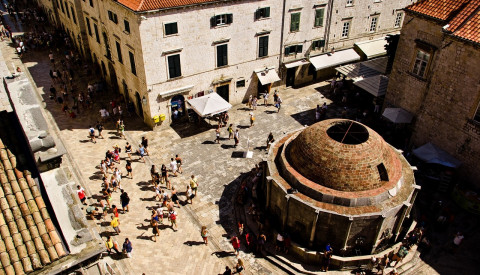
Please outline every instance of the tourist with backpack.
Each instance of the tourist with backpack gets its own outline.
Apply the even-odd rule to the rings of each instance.
[[[89,126],[89,134],[90,140],[94,143],[96,143],[95,136],[95,131],[93,127],[91,126]]]

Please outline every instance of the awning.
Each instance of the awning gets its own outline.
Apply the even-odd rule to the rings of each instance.
[[[301,59],[303,60],[300,60],[284,64],[286,68],[292,68],[308,64],[309,64],[311,63],[307,60],[305,59]]]
[[[195,85],[188,85],[190,86],[185,86],[177,89],[161,92],[158,94],[163,98],[171,96],[182,93],[191,91],[194,86]]]
[[[369,77],[381,74],[385,74],[387,65],[388,58],[386,57],[377,58],[372,60],[341,66],[334,69],[347,77],[351,79],[355,82],[363,79]]]
[[[385,108],[385,109],[382,115],[389,120],[394,123],[398,124],[407,123],[411,123],[412,119],[413,119],[413,115],[407,111],[401,108]]]
[[[310,61],[317,71],[323,69],[332,67],[351,62],[355,61],[360,60],[360,56],[352,49],[348,49],[346,50],[339,51],[332,54],[325,54],[317,56],[310,58]]]
[[[461,161],[455,158],[448,153],[431,143],[428,143],[418,148],[413,150],[413,154],[419,158],[427,163],[433,163],[442,165],[448,167],[456,168],[461,165]]]
[[[360,42],[355,43],[354,45],[364,54],[365,54],[366,58],[369,59],[381,56],[386,55],[386,51],[385,46],[388,43],[386,42],[385,37],[377,39]]]
[[[233,106],[226,101],[220,96],[216,93],[210,93],[210,94],[196,98],[188,99],[187,102],[190,106],[199,116],[204,117],[210,116],[224,112],[229,110]]]
[[[265,69],[255,70],[255,72],[262,85],[264,85],[276,82],[276,81],[280,81],[280,79],[274,68],[267,68],[269,69]]]
[[[383,75],[375,75],[377,76],[368,77],[361,80],[359,80],[353,83],[356,86],[368,92],[374,96],[377,97],[387,94],[386,93],[387,88],[388,84],[388,77],[387,77]]]

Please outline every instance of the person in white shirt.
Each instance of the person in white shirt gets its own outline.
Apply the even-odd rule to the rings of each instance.
[[[173,158],[171,158],[170,167],[174,176],[177,176],[177,172],[178,168],[177,167],[177,163],[175,159]]]

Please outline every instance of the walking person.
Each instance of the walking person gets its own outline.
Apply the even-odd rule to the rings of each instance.
[[[180,155],[178,153],[175,158],[175,160],[177,163],[178,172],[181,173],[183,173],[182,164],[183,164],[182,162],[182,158],[178,156]]]
[[[119,227],[120,223],[119,218],[114,216],[115,215],[111,215],[111,222],[110,224],[118,236],[121,232],[121,231]]]
[[[187,185],[185,194],[186,194],[187,199],[186,200],[187,204],[190,199],[190,204],[193,204],[193,199],[195,195],[193,194],[192,189],[190,186],[191,185]]]
[[[192,191],[193,191],[195,196],[197,196],[198,181],[196,177],[193,175],[191,175],[190,184],[191,189],[192,187]]]
[[[235,267],[236,273],[240,275],[241,275],[243,270],[245,269],[244,264],[242,259],[238,259],[237,263]]]
[[[127,142],[125,147],[125,151],[130,160],[132,160],[131,153],[132,152],[132,148],[131,144],[128,143],[130,142]]]
[[[120,131],[120,136],[124,138],[126,141],[125,130],[125,126],[123,122],[123,120],[122,120],[119,127]]]
[[[143,144],[140,144],[139,147],[139,151],[138,151],[140,155],[140,158],[143,163],[145,163],[144,154],[145,156],[145,149]]]
[[[172,186],[171,199],[175,204],[176,204],[179,209],[180,207],[179,200],[178,198],[177,191],[174,186],[173,188]]]
[[[129,259],[130,258],[133,256],[131,256],[132,250],[133,250],[132,245],[128,238],[126,238],[124,243],[123,244],[123,251]]]
[[[253,111],[254,110],[256,110],[257,106],[257,99],[258,101],[257,97],[253,97],[252,104]]]
[[[216,143],[220,144],[220,125],[215,131],[215,138],[216,136],[215,140],[215,144]]]
[[[89,126],[89,135],[91,142],[96,143],[95,136],[95,131],[93,127],[91,126]]]
[[[146,155],[149,155],[148,148],[148,138],[147,138],[143,136],[141,142],[141,143],[144,147]]]
[[[112,250],[115,250],[117,254],[121,254],[121,253],[118,249],[118,244],[115,242],[113,240],[111,236],[109,236],[106,241],[106,246],[108,254],[109,255],[111,254]]]
[[[201,235],[203,240],[206,246],[207,244],[208,246],[208,239],[209,233],[206,226],[202,226],[201,231]]]
[[[127,173],[126,177],[130,176],[131,179],[133,179],[133,174],[132,170],[133,171],[132,167],[131,162],[132,161],[128,160],[126,162],[126,168],[125,166]]]
[[[280,96],[279,95],[276,101],[276,106],[278,110],[277,112],[278,112],[280,111],[282,102],[283,102]]]
[[[157,236],[160,236],[159,231],[158,225],[158,221],[156,219],[152,219],[151,223],[152,227],[152,231],[153,235],[152,237],[154,242],[158,241],[156,239]],[[156,213],[156,211],[154,210],[152,211]]]
[[[99,121],[97,121],[96,127],[98,131],[98,135],[99,139],[101,136],[103,140],[104,138],[102,134],[103,128],[103,124]]]
[[[237,255],[237,257],[239,252],[240,246],[240,241],[237,236],[233,236],[231,239],[231,242],[234,249],[235,255]]]
[[[127,193],[122,189],[120,189],[121,193],[120,198],[123,213],[125,213],[125,208],[128,213],[129,209],[129,205],[130,199]]]
[[[169,189],[171,188],[171,183],[168,177],[168,172],[166,167],[163,163],[161,169],[161,177],[162,183],[163,181],[166,185],[168,190]]]
[[[79,185],[77,185],[77,193],[79,198],[83,205],[87,205],[86,200],[86,194],[84,189]]]
[[[238,147],[237,146],[239,143],[239,131],[237,128],[234,133],[234,140],[235,142],[234,147]]]
[[[171,223],[171,226],[172,230],[176,231],[177,229],[177,213],[173,210],[169,212],[169,219]],[[175,226],[175,230],[174,228]]]
[[[250,127],[254,126],[255,118],[254,114],[252,113],[254,112],[250,112],[249,116],[250,114]]]
[[[177,163],[175,159],[173,158],[171,158],[170,167],[173,174],[173,176],[178,176],[177,172],[178,168],[177,167]]]
[[[264,106],[266,107],[268,106],[268,102],[269,94],[268,89],[264,94]]]
[[[234,133],[233,128],[233,124],[230,124],[227,129],[227,130],[229,134],[229,139],[230,141],[233,136],[233,131]]]
[[[266,147],[266,151],[268,151],[270,147],[271,144],[275,141],[273,135],[273,134],[274,133],[270,132],[267,138],[266,145],[267,145]]]

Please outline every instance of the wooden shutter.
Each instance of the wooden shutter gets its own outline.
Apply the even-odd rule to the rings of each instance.
[[[264,36],[259,38],[259,57],[269,56],[268,55],[268,36]]]
[[[297,31],[299,30],[300,18],[300,13],[292,13],[291,16],[291,24],[290,31]]]
[[[214,17],[211,17],[210,21],[211,27],[215,27],[216,25],[216,16],[212,16]]]
[[[265,17],[268,17],[266,18],[270,17],[270,7],[266,7],[265,10]]]
[[[321,40],[319,40],[319,47],[324,47],[325,45],[325,40],[323,39]]]
[[[178,29],[177,22],[173,23],[172,24],[172,34],[174,34],[178,33]]]
[[[285,47],[285,55],[289,55],[290,53],[290,47]]]
[[[228,50],[227,44],[223,44],[225,45],[221,45],[217,46],[217,67],[228,65],[228,55],[227,48]]]
[[[173,55],[168,57],[168,61],[169,75],[170,78],[173,78],[181,76],[180,57],[179,55]]]
[[[303,50],[303,45],[297,45],[296,48],[296,53],[301,53]]]
[[[323,26],[324,14],[324,9],[317,9],[315,15],[315,24],[314,26],[316,27]]]
[[[226,18],[227,16],[227,22],[225,23],[229,24],[233,23],[233,14],[227,14]]]
[[[257,21],[260,17],[261,12],[260,9],[257,9],[254,14],[255,21],[256,19]]]

